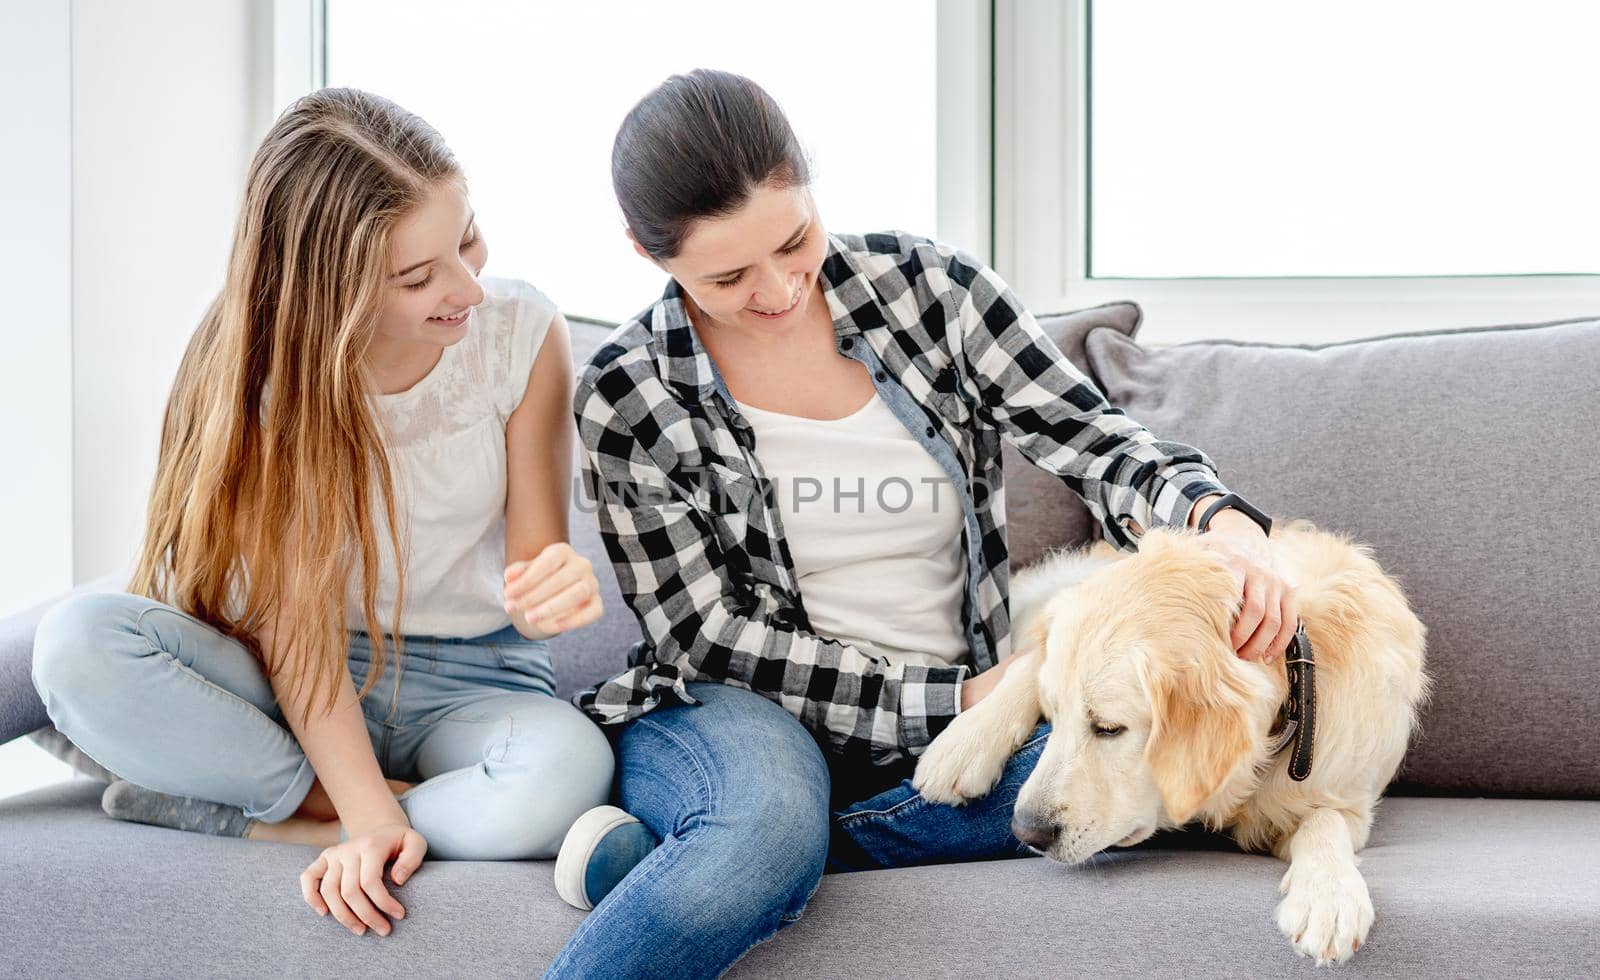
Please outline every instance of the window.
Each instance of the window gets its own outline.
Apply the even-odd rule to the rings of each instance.
[[[1600,31],[1600,7],[1549,0],[1507,6],[1485,0],[1290,4],[1268,0],[1065,2],[998,5],[995,22],[995,263],[1033,309],[1070,309],[1131,297],[1147,309],[1142,339],[1163,342],[1211,337],[1303,343],[1345,339],[1394,331],[1588,316],[1600,311],[1599,192],[1588,172],[1600,154],[1600,134],[1585,122],[1600,67],[1585,48]]]
[[[1093,2],[1088,23],[1088,272],[1093,277],[1458,276],[1600,273],[1600,198],[1593,173],[1600,156],[1600,129],[1589,124],[1600,68],[1592,47],[1600,34],[1600,6],[1535,0],[1510,6],[1491,0],[1401,3],[1351,0],[1338,4],[1232,0],[1223,3]]]
[[[609,160],[612,138],[628,108],[669,75],[705,65],[748,75],[781,103],[814,165],[815,193],[826,228],[859,232],[896,228],[937,235],[939,197],[936,181],[938,101],[936,11],[934,0],[818,0],[798,9],[718,0],[689,3],[507,4],[479,0],[444,5],[428,0],[326,0],[326,84],[370,89],[414,111],[439,129],[463,163],[490,247],[489,274],[525,278],[549,293],[568,313],[621,321],[658,296],[666,277],[631,250],[610,187]]]

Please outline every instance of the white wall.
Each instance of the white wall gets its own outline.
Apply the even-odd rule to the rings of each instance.
[[[7,0],[0,8],[0,114],[9,132],[0,161],[0,279],[9,313],[0,320],[0,555],[0,616],[26,608],[69,586],[72,581],[72,336],[70,156],[70,23],[67,5]]]
[[[158,445],[162,408],[184,345],[221,280],[248,156],[259,136],[261,79],[270,80],[270,66],[261,65],[261,4],[243,0],[169,0],[160,4],[76,0],[71,9],[74,448],[72,505],[74,578],[80,582],[127,567],[135,556]]]
[[[0,156],[0,281],[12,313],[0,320],[0,617],[79,583],[126,567],[135,555],[158,444],[162,408],[184,346],[221,279],[245,169],[271,109],[272,0],[168,0],[130,5],[110,0],[0,0],[0,116],[19,137]],[[70,772],[25,739],[0,747],[0,798],[60,780]]]

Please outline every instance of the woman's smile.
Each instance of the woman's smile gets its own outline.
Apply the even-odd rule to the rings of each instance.
[[[804,292],[804,279],[793,288],[788,306],[781,310],[772,312],[753,307],[746,307],[748,311],[761,318],[771,320],[780,319],[788,314],[798,307]]]

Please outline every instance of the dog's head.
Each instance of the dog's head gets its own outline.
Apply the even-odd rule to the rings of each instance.
[[[1115,563],[1053,598],[1021,641],[1022,649],[1041,650],[1039,682],[1040,710],[1053,727],[1044,753],[1020,793],[1012,825],[1016,837],[1058,861],[1079,862],[1110,846],[1134,844],[1162,828],[1182,825],[1195,816],[1249,758],[1256,735],[1263,676],[1240,663],[1228,639],[1239,589],[1222,561],[1186,534],[1152,530],[1142,539],[1139,554]]]

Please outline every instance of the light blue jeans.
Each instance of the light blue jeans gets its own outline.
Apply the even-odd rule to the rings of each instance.
[[[553,858],[575,818],[609,799],[615,760],[606,736],[576,708],[554,696],[549,644],[529,641],[509,628],[474,639],[407,637],[398,666],[394,656],[361,704],[373,750],[386,778],[419,783],[398,800],[412,825],[428,841],[431,858],[492,860]],[[33,664],[33,680],[55,726],[91,758],[122,778],[157,791],[240,806],[253,819],[276,823],[294,814],[315,780],[312,768],[289,729],[259,663],[245,647],[192,616],[145,597],[121,594],[75,596],[50,609],[37,630]],[[358,691],[370,668],[371,651],[366,635],[352,632],[347,659]]]
[[[721,684],[696,682],[688,687],[702,705],[661,707],[617,729],[621,806],[646,824],[662,842],[593,909],[548,969],[547,978],[717,977],[754,946],[799,918],[826,870],[835,872],[1020,856],[1029,852],[1009,831],[1017,794],[1042,752],[1049,728],[1042,725],[1008,762],[998,786],[986,796],[960,808],[928,802],[911,786],[912,761],[886,770],[826,758],[811,734],[786,710],[761,695]]]

